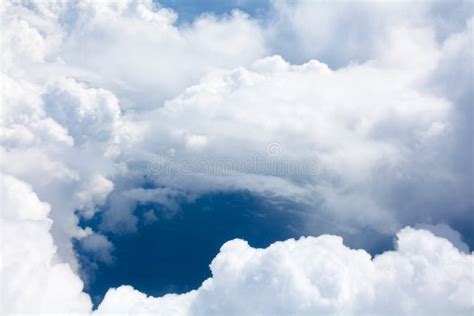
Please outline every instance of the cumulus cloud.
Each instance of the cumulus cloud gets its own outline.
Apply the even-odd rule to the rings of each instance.
[[[72,79],[63,79],[51,85],[43,96],[46,114],[55,120],[63,127],[67,128],[69,134],[78,145],[93,141],[100,142],[112,140],[118,128],[117,124],[120,118],[120,110],[117,98],[111,93],[105,90],[89,88],[85,87],[79,83]]]
[[[249,67],[210,75],[175,99],[167,102],[164,107],[153,112],[153,122],[163,122],[158,126],[150,123],[143,139],[148,149],[165,156],[163,163],[176,169],[170,176],[162,165],[156,167],[155,184],[190,190],[194,187],[221,188],[242,188],[265,194],[270,193],[303,202],[330,217],[335,217],[341,225],[371,227],[383,233],[395,233],[401,226],[419,221],[416,215],[430,211],[435,221],[449,219],[452,211],[448,204],[459,204],[457,211],[464,215],[471,210],[472,204],[466,184],[470,175],[459,175],[452,167],[460,153],[446,148],[453,138],[464,137],[458,133],[452,118],[460,110],[457,104],[426,91],[422,79],[432,70],[432,66],[419,73],[419,69],[410,70],[380,63],[356,65],[333,71],[315,60],[302,65],[291,65],[277,55],[259,60]],[[280,163],[293,159],[301,167],[299,172],[279,173],[271,168],[259,169],[248,163],[256,156],[263,158],[263,164]],[[212,172],[202,174],[199,169],[203,165],[190,163],[197,156],[189,147],[189,135],[201,135],[207,138],[206,145],[200,149],[199,156]],[[237,172],[222,175],[213,173],[222,159],[231,157],[234,166],[246,166]],[[277,156],[268,155],[267,146],[276,141],[280,151]],[[316,166],[314,175],[304,169],[308,162],[314,162]],[[417,195],[405,191],[409,186]],[[466,141],[464,152],[471,146]],[[429,193],[440,192],[438,196]]]
[[[156,298],[147,296],[126,285],[109,291],[95,314],[99,315],[117,312],[150,313],[161,315],[223,315],[250,314],[254,315],[273,314],[283,315],[292,314],[384,314],[388,312],[399,314],[461,314],[468,315],[473,312],[472,291],[474,280],[472,274],[473,255],[462,253],[445,239],[437,237],[425,230],[417,230],[406,227],[397,234],[396,250],[386,252],[373,258],[363,250],[350,249],[343,244],[342,238],[331,235],[316,237],[304,237],[275,243],[264,249],[256,249],[249,246],[247,242],[238,239],[230,241],[223,245],[219,253],[211,263],[212,277],[205,281],[199,289],[180,295],[172,294]]]
[[[445,224],[472,222],[472,109],[473,11],[470,2],[376,3],[273,2],[267,19],[257,19],[237,10],[223,16],[205,14],[188,23],[178,25],[176,13],[150,0],[125,1],[5,1],[0,4],[2,35],[2,110],[0,114],[0,152],[4,169],[8,174],[2,184],[2,224],[5,234],[2,240],[2,310],[7,312],[46,311],[90,312],[90,303],[75,272],[79,271],[71,240],[76,239],[97,260],[111,263],[113,246],[104,234],[136,232],[139,219],[134,212],[137,205],[158,204],[171,211],[178,209],[180,199],[192,199],[202,193],[245,189],[267,198],[284,197],[302,205],[316,219],[307,221],[307,233],[322,225],[316,218],[326,218],[327,230],[344,233],[370,230],[390,236],[406,225],[421,227],[432,231],[405,229],[398,234],[398,249],[373,258],[363,251],[348,249],[335,235],[277,243],[266,249],[253,249],[240,240],[227,243],[212,264],[213,276],[200,289],[186,294],[151,299],[127,286],[110,291],[99,311],[142,311],[166,313],[242,313],[251,310],[259,313],[314,312],[383,312],[386,305],[401,313],[441,312],[472,313],[472,269],[472,256],[461,237]],[[89,220],[102,211],[98,232],[80,228],[78,216]],[[273,167],[288,163],[300,168],[289,172]],[[155,213],[145,208],[144,221],[156,221]],[[273,297],[284,296],[289,305],[277,305]],[[465,252],[461,253],[440,236],[445,237]]]
[[[447,11],[434,20],[440,5],[426,3],[409,6],[402,4],[340,5],[274,2],[268,25],[237,11],[223,17],[204,15],[187,24],[177,25],[175,12],[146,1],[45,3],[32,1],[29,5],[8,2],[3,9],[5,30],[22,38],[23,47],[7,36],[3,40],[7,49],[2,56],[7,67],[5,77],[9,86],[1,136],[7,162],[20,159],[25,161],[22,167],[12,167],[12,174],[32,184],[38,194],[52,205],[52,218],[61,218],[52,231],[61,241],[74,236],[74,211],[91,218],[101,205],[105,212],[103,228],[109,231],[134,231],[137,220],[132,212],[138,200],[130,191],[140,189],[151,165],[163,158],[180,163],[199,156],[208,170],[220,170],[223,158],[232,161],[231,177],[196,172],[203,164],[182,174],[156,174],[152,168],[152,180],[155,185],[197,194],[218,189],[247,189],[268,196],[282,196],[301,202],[347,227],[368,227],[390,235],[406,224],[415,224],[426,211],[431,213],[433,223],[450,221],[448,211],[460,218],[472,208],[471,186],[467,172],[460,172],[462,166],[471,170],[469,127],[469,86],[458,85],[453,89],[445,89],[459,56],[468,63],[473,53],[465,46],[472,34],[468,11]],[[283,159],[316,164],[316,174],[275,172],[269,164]],[[313,60],[300,64],[292,64],[277,55],[258,59],[272,52],[279,52],[287,59],[295,59],[276,43],[288,43],[291,52],[302,52],[302,60],[316,57],[328,64]],[[29,156],[59,171],[45,177],[41,170],[30,170]],[[268,160],[266,148],[271,141],[281,145],[281,155]],[[265,158],[263,169],[247,163],[256,156]],[[60,195],[76,196],[72,202],[61,199]],[[347,34],[348,40],[337,40],[340,33]],[[331,21],[329,28],[319,27],[325,21]],[[353,32],[346,32],[346,25],[354,25]],[[451,22],[452,15],[465,22]],[[42,190],[45,179],[52,183]],[[62,194],[51,194],[58,186]],[[107,203],[108,194],[115,191]]]
[[[260,28],[257,23],[241,12],[234,12],[224,18],[207,15],[197,18],[191,25],[175,26],[176,14],[171,10],[159,7],[150,0],[109,2],[96,3],[87,1],[45,2],[32,1],[28,6],[7,5],[7,13],[21,14],[21,22],[15,22],[11,27],[21,28],[16,24],[24,25],[21,29],[25,40],[41,47],[41,52],[38,48],[9,46],[21,52],[30,53],[32,62],[37,62],[49,58],[55,66],[80,78],[115,92],[122,98],[123,105],[144,108],[157,107],[167,98],[179,93],[183,88],[197,80],[204,72],[213,67],[237,66],[251,62],[265,52]],[[40,36],[44,32],[49,35],[54,33],[56,41],[50,41],[48,36]]]
[[[92,216],[99,205],[103,204],[113,188],[113,182],[108,178],[115,168],[111,157],[115,156],[119,141],[118,136],[120,121],[120,110],[117,104],[117,99],[108,91],[91,88],[72,79],[61,79],[56,82],[42,86],[24,79],[20,79],[14,74],[3,74],[5,89],[3,94],[5,110],[1,113],[2,126],[1,131],[2,153],[2,162],[10,174],[31,184],[42,200],[48,201],[52,208],[50,216],[56,221],[51,230],[57,239],[60,254],[73,264],[74,258],[70,241],[71,237],[81,236],[82,232],[77,226],[77,219],[73,212],[79,209],[84,216]]]
[[[472,293],[474,282],[472,274],[473,255],[461,252],[446,239],[434,236],[430,231],[405,228],[397,234],[396,250],[386,252],[373,258],[363,250],[356,250],[345,247],[341,237],[329,235],[277,242],[265,249],[255,249],[242,240],[233,240],[226,243],[211,264],[212,278],[206,280],[199,289],[181,295],[171,294],[157,298],[149,297],[127,286],[109,290],[95,314],[110,313],[146,313],[184,315],[205,314],[235,314],[248,313],[257,314],[318,313],[384,313],[389,305],[391,311],[401,314],[425,313],[448,314],[469,314],[473,312]],[[1,261],[2,283],[2,312],[8,313],[29,312],[62,312],[91,313],[91,304],[87,295],[82,292],[82,283],[67,264],[58,262],[52,237],[49,232],[51,221],[48,217],[49,205],[40,201],[27,184],[7,175],[2,175],[2,257]],[[109,242],[97,234],[82,239],[89,250],[105,243],[110,246]],[[111,259],[106,253],[101,259]]]
[[[465,253],[469,253],[469,246],[463,241],[460,233],[454,230],[449,226],[445,224],[430,225],[428,224],[416,224],[415,228],[428,230],[436,236],[444,238],[448,240],[457,248]]]
[[[91,218],[95,214],[96,210],[96,205],[102,205],[105,201],[109,194],[113,189],[114,184],[103,176],[99,174],[91,177],[90,181],[84,183],[84,187],[82,191],[77,192],[76,196],[79,201],[78,205],[83,217],[87,218]]]
[[[1,311],[6,314],[15,313],[39,313],[50,312],[73,313],[86,313],[90,311],[91,305],[89,296],[82,292],[83,286],[82,282],[67,263],[63,263],[58,259],[53,239],[49,231],[52,221],[47,217],[51,207],[46,203],[40,201],[29,185],[11,176],[2,174],[1,199],[2,203],[1,224],[2,228],[1,257],[2,294]]]
[[[99,2],[78,1],[56,2],[32,1],[23,3],[12,1],[2,2],[2,81],[3,85],[0,139],[2,146],[2,158],[10,173],[32,185],[36,193],[52,207],[51,216],[54,220],[52,231],[58,243],[58,252],[73,264],[75,260],[69,239],[84,235],[77,226],[76,210],[82,216],[91,217],[105,201],[114,187],[130,189],[139,184],[128,175],[121,179],[134,184],[118,184],[119,178],[133,168],[126,163],[142,159],[142,153],[135,143],[141,139],[141,126],[132,119],[136,112],[161,106],[164,100],[177,94],[188,85],[197,82],[202,74],[211,69],[248,64],[266,52],[257,22],[245,14],[237,11],[222,17],[207,15],[200,17],[190,24],[177,26],[175,13],[150,1]],[[197,150],[206,145],[205,139],[198,135],[189,135],[189,147]],[[140,168],[138,177],[143,176],[145,168]]]

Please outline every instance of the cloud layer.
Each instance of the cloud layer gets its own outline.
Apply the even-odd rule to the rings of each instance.
[[[225,244],[211,265],[213,276],[194,292],[151,299],[127,286],[110,290],[98,312],[124,311],[192,314],[321,312],[338,313],[383,313],[387,308],[402,313],[472,313],[472,256],[462,237],[448,226],[474,224],[472,111],[473,9],[470,2],[376,3],[340,5],[321,2],[272,2],[267,15],[260,19],[235,10],[224,16],[205,14],[188,23],[178,24],[175,12],[149,0],[125,1],[3,1],[0,5],[2,36],[2,110],[0,114],[0,151],[2,167],[2,312],[92,312],[89,297],[82,292],[78,263],[71,241],[77,239],[95,261],[113,262],[113,246],[105,235],[135,233],[140,216],[152,221],[151,215],[133,213],[138,203],[156,203],[171,212],[179,207],[179,201],[216,191],[247,190],[268,199],[284,198],[300,204],[309,219],[303,233],[335,232],[364,239],[366,229],[388,237],[398,233],[398,250],[372,258],[362,250],[351,250],[342,244],[340,237],[326,235],[276,243],[266,249],[254,249],[238,239]],[[102,220],[94,230],[78,226],[79,219],[90,219],[100,212]],[[424,230],[401,229],[406,226],[425,228],[454,242],[462,254],[447,241]],[[276,297],[285,297],[286,305],[266,304]],[[300,169],[277,169],[289,162]]]
[[[126,313],[148,313],[168,315],[223,314],[299,314],[330,313],[359,314],[392,312],[399,314],[433,313],[440,314],[469,314],[473,312],[472,291],[474,280],[472,273],[473,255],[462,252],[446,239],[437,237],[427,230],[418,230],[406,227],[397,234],[396,250],[386,252],[373,258],[366,251],[350,249],[344,245],[341,237],[329,235],[277,242],[265,249],[256,249],[249,246],[247,242],[238,239],[226,242],[210,265],[213,276],[204,282],[199,289],[181,295],[171,294],[159,298],[149,297],[127,285],[109,290],[95,314]],[[82,291],[82,283],[68,265],[57,261],[56,249],[49,231],[51,221],[48,217],[49,205],[40,201],[27,184],[10,176],[3,175],[2,198],[4,210],[2,214],[2,311],[7,313],[30,312],[68,312],[85,314],[91,312],[90,298]]]

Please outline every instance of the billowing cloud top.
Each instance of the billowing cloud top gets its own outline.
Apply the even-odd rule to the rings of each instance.
[[[304,314],[384,314],[388,312],[396,314],[460,314],[472,312],[472,272],[473,256],[463,254],[445,239],[436,237],[428,231],[405,228],[397,234],[397,249],[372,258],[366,251],[347,248],[340,237],[328,235],[277,242],[265,249],[253,249],[245,241],[236,239],[226,243],[211,264],[213,277],[205,281],[199,289],[182,295],[168,295],[158,298],[147,297],[127,285],[109,291],[96,314],[119,312],[195,315],[271,314],[275,315]]]
[[[180,202],[211,192],[246,190],[267,199],[286,199],[301,206],[307,219],[301,235],[329,231],[364,239],[366,229],[384,236],[397,236],[396,249],[373,257],[363,250],[354,250],[344,245],[340,236],[326,235],[274,243],[266,249],[254,249],[240,239],[227,242],[211,264],[212,276],[198,289],[185,294],[150,298],[128,286],[111,289],[95,313],[222,314],[386,313],[474,313],[472,255],[462,238],[472,238],[473,184],[472,78],[474,19],[472,4],[464,1],[403,3],[270,2],[267,15],[255,17],[237,10],[218,16],[210,13],[195,17],[191,22],[177,23],[177,13],[149,0],[119,1],[4,1],[0,4],[2,61],[2,110],[0,114],[0,154],[2,158],[2,312],[59,312],[92,313],[89,295],[84,293],[72,240],[79,240],[86,251],[99,262],[113,262],[113,247],[106,235],[136,233],[140,219],[155,221],[155,214],[134,212],[138,203],[154,203],[174,212]],[[78,226],[80,219],[88,220],[100,213],[101,222],[94,228]]]

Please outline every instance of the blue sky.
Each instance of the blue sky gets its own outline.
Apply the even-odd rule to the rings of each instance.
[[[252,247],[263,248],[267,247],[276,241],[334,232],[335,227],[327,224],[322,225],[317,222],[312,228],[305,225],[305,210],[291,201],[279,200],[269,200],[264,197],[253,195],[249,192],[228,192],[203,195],[193,202],[181,202],[179,210],[172,213],[155,204],[138,205],[134,213],[141,217],[136,234],[107,234],[108,239],[114,244],[113,262],[91,261],[91,253],[81,247],[80,243],[76,244],[77,250],[83,270],[87,293],[91,294],[95,304],[99,304],[108,288],[128,284],[149,295],[160,296],[169,293],[184,293],[196,288],[206,279],[211,277],[209,263],[225,242],[237,238],[245,239]],[[369,231],[355,235],[347,234],[346,244],[352,247],[367,249],[373,255],[393,249],[392,237],[388,237]],[[97,217],[85,222],[81,225],[99,229],[101,218]],[[157,216],[151,221],[142,215],[152,210]],[[156,273],[157,268],[161,273]]]
[[[232,0],[228,1],[208,0],[201,1],[195,0],[186,0],[182,1],[174,0],[167,0],[163,1],[156,1],[162,6],[171,8],[178,14],[179,22],[190,23],[198,16],[202,14],[211,13],[217,15],[229,14],[233,10],[240,10],[250,15],[264,17],[267,13],[268,15],[270,3],[266,0],[257,0],[253,1],[243,0]]]
[[[211,275],[208,264],[226,241],[236,238],[246,239],[253,247],[267,247],[274,241],[300,237],[302,229],[302,218],[293,215],[298,212],[297,206],[290,202],[276,201],[271,202],[246,192],[237,192],[205,195],[190,203],[183,203],[176,213],[170,214],[153,204],[140,205],[135,212],[139,214],[146,210],[154,209],[158,218],[152,223],[143,218],[139,225],[138,233],[130,235],[114,235],[108,236],[115,247],[113,264],[104,264],[99,262],[98,269],[87,266],[88,253],[78,249],[84,256],[84,264],[89,271],[91,279],[88,290],[92,296],[103,296],[108,288],[125,284],[129,284],[150,295],[159,296],[170,292],[183,293],[196,288]],[[158,275],[156,269],[161,271]]]
[[[414,314],[472,315],[474,284],[472,270],[474,241],[472,83],[474,9],[469,1],[428,2],[304,1],[163,1],[143,0],[46,2],[33,0],[27,3],[10,1],[1,4],[2,110],[0,117],[2,263],[0,267],[2,288],[1,313],[17,313],[202,315],[253,314]]]

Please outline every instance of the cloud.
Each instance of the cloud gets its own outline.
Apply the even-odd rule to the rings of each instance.
[[[79,270],[71,240],[76,239],[98,259],[110,262],[112,246],[103,233],[136,233],[138,218],[133,212],[138,204],[157,203],[170,210],[179,208],[178,201],[209,192],[246,189],[265,198],[284,197],[300,204],[315,218],[307,221],[309,232],[325,229],[343,234],[373,230],[390,237],[403,226],[420,224],[468,252],[459,235],[438,223],[472,223],[472,57],[473,11],[470,2],[398,4],[338,4],[274,1],[267,20],[236,11],[224,16],[205,14],[186,24],[176,24],[176,13],[149,0],[133,1],[2,2],[0,6],[2,34],[2,110],[0,114],[0,154],[6,175],[2,184],[2,224],[5,234],[2,244],[2,284],[5,294],[1,310],[15,312],[31,311],[90,312],[90,303],[75,272]],[[225,245],[212,266],[214,276],[197,291],[151,299],[127,286],[110,291],[100,310],[145,308],[170,313],[246,312],[231,300],[233,294],[255,311],[268,312],[304,311],[383,312],[386,305],[401,313],[430,312],[437,307],[440,312],[473,312],[465,293],[472,293],[472,277],[464,267],[472,264],[472,255],[460,253],[446,241],[422,230],[405,229],[399,233],[398,250],[371,259],[367,253],[343,246],[339,237],[327,236],[277,243],[266,249],[253,249],[240,240]],[[79,217],[88,219],[102,211],[98,233],[78,227]],[[289,162],[300,167],[296,172],[282,172],[277,167]],[[272,298],[284,295],[290,305],[277,305]],[[155,221],[157,216],[146,208],[146,220]],[[317,218],[324,218],[330,227],[322,227]],[[274,306],[257,304],[259,300],[271,301]],[[348,270],[337,269],[345,262]],[[162,168],[170,164],[172,173]],[[328,253],[323,261],[318,253]],[[298,256],[309,259],[299,263]]]
[[[469,248],[467,244],[463,242],[461,234],[445,224],[430,225],[426,224],[418,224],[414,228],[428,230],[436,236],[444,238],[448,240],[457,248],[465,253],[469,253]]]
[[[160,106],[165,99],[173,96],[198,79],[208,69],[216,67],[238,66],[242,64],[246,64],[263,55],[265,51],[261,31],[257,23],[241,12],[236,11],[225,17],[206,15],[197,18],[192,24],[176,26],[176,15],[173,11],[154,4],[151,0],[131,1],[120,1],[120,4],[105,2],[100,3],[72,1],[60,3],[48,3],[34,2],[26,9],[29,15],[21,14],[25,24],[33,28],[34,19],[26,19],[33,14],[40,18],[59,34],[60,44],[52,48],[49,57],[56,63],[65,63],[69,70],[81,79],[115,92],[122,100],[122,106],[146,109]],[[47,45],[47,40],[38,35],[38,40]],[[24,31],[24,37],[33,35]],[[48,34],[53,32],[48,28]]]
[[[2,211],[1,221],[2,229],[1,257],[2,295],[1,311],[6,314],[15,313],[32,313],[50,312],[73,313],[88,313],[92,307],[89,296],[82,292],[83,286],[82,281],[72,270],[69,265],[58,260],[55,246],[49,230],[52,222],[48,217],[50,206],[46,203],[40,201],[29,185],[11,176],[2,174],[2,185],[1,189]]]
[[[212,277],[205,281],[199,289],[180,295],[171,294],[161,297],[148,297],[129,286],[109,290],[95,314],[123,312],[184,315],[289,314],[384,314],[388,313],[405,314],[471,314],[474,308],[472,301],[473,278],[472,274],[473,254],[463,254],[446,239],[437,237],[425,230],[417,230],[406,227],[397,234],[396,250],[383,253],[373,258],[363,250],[346,248],[341,237],[329,235],[277,242],[264,249],[256,249],[249,246],[247,242],[238,239],[227,242],[211,263]]]
[[[254,314],[317,313],[383,313],[388,310],[402,314],[425,313],[450,314],[469,314],[473,312],[472,291],[474,284],[472,276],[473,255],[461,252],[446,239],[437,237],[427,230],[406,228],[397,233],[396,250],[386,252],[373,258],[363,250],[354,250],[345,246],[341,237],[329,235],[277,242],[264,249],[256,249],[249,246],[247,242],[238,239],[230,241],[223,245],[220,252],[211,263],[212,277],[204,282],[199,289],[181,295],[171,294],[157,298],[147,296],[128,286],[110,289],[95,314],[110,313],[146,313],[184,315],[191,314],[233,314],[250,313]],[[67,264],[58,262],[54,243],[49,231],[51,221],[48,217],[49,205],[40,201],[27,184],[8,175],[2,175],[2,200],[4,211],[1,218],[3,231],[1,268],[3,289],[2,312],[8,313],[29,312],[69,312],[86,314],[91,312],[90,298],[82,292],[82,283]],[[104,238],[94,234],[82,239],[88,248],[105,243],[111,245]]]
[[[91,256],[94,260],[108,264],[112,263],[114,259],[112,253],[114,248],[112,244],[104,235],[93,233],[81,239],[80,241],[82,249]]]
[[[97,210],[95,206],[104,204],[110,192],[112,192],[114,186],[112,182],[101,175],[98,174],[91,177],[90,181],[86,182],[82,191],[77,192],[76,196],[79,201],[78,205],[83,217],[90,219],[94,214]]]
[[[402,227],[420,221],[420,215],[429,211],[434,222],[448,221],[454,210],[448,206],[457,204],[456,213],[467,215],[472,206],[466,186],[469,176],[459,174],[451,167],[470,146],[466,141],[463,152],[447,149],[453,138],[462,139],[465,131],[458,131],[452,118],[459,111],[458,104],[426,90],[425,77],[429,76],[438,59],[435,58],[431,66],[409,69],[380,62],[349,66],[338,70],[331,70],[326,65],[314,60],[302,65],[291,65],[277,55],[259,60],[249,67],[211,74],[173,100],[139,120],[146,127],[143,142],[150,153],[151,164],[155,153],[167,167],[157,166],[153,179],[157,186],[169,186],[186,191],[196,188],[223,189],[246,189],[269,196],[282,196],[306,204],[312,211],[334,219],[340,227],[369,227],[385,234],[392,234]],[[290,160],[303,168],[309,162],[316,162],[316,172],[312,174],[301,168],[299,173],[279,173],[270,165]],[[198,161],[194,152],[189,150],[189,135],[201,135],[206,138],[206,146],[201,148]],[[234,173],[215,173],[223,159],[231,161],[234,167],[245,166]],[[278,143],[279,151],[277,156],[270,156],[267,152],[268,143]],[[259,168],[247,163],[258,157],[266,168]],[[151,117],[162,124],[147,124]],[[212,172],[199,172],[203,164]],[[170,165],[174,172],[166,174]]]
[[[463,30],[466,22],[471,17],[474,11],[468,1],[457,0],[446,2],[425,2],[409,3],[401,1],[387,3],[378,1],[367,3],[356,2],[344,3],[293,1],[271,1],[272,8],[266,27],[266,39],[273,52],[277,53],[294,62],[299,63],[314,58],[328,64],[333,68],[340,68],[353,63],[361,63],[377,59],[393,50],[387,48],[393,45],[394,40],[402,43],[419,31],[429,31],[435,40],[441,42],[452,34]],[[411,63],[414,59],[406,58],[403,63]],[[405,33],[399,37],[400,31]],[[423,42],[426,38],[420,38]]]
[[[131,164],[143,157],[139,143],[142,128],[133,118],[137,113],[161,106],[166,98],[179,94],[188,85],[198,81],[203,74],[211,69],[248,64],[266,53],[258,23],[245,14],[237,11],[222,17],[210,15],[202,16],[189,24],[177,26],[175,12],[146,0],[95,3],[78,1],[56,2],[31,1],[27,3],[9,2],[2,3],[2,60],[3,68],[2,81],[5,85],[2,94],[2,105],[0,139],[4,161],[12,175],[31,184],[37,194],[51,205],[52,233],[57,243],[59,255],[75,265],[75,258],[70,240],[85,234],[77,226],[76,211],[80,216],[90,217],[102,207],[113,188],[128,190],[141,185],[130,173],[141,179],[147,167],[130,172]],[[198,150],[207,144],[201,135],[189,135],[189,148]],[[123,220],[132,219],[122,227],[133,227],[133,215],[122,215]],[[116,218],[113,223],[122,222]]]
[[[151,172],[154,185],[194,194],[218,190],[247,189],[269,197],[283,196],[302,203],[314,212],[331,218],[346,230],[367,226],[385,234],[392,234],[405,225],[419,222],[424,213],[431,212],[433,224],[450,221],[453,217],[460,218],[472,208],[468,173],[460,172],[463,167],[471,171],[469,127],[469,88],[461,84],[452,89],[446,88],[459,59],[469,61],[473,51],[466,48],[473,24],[468,21],[469,12],[445,11],[436,20],[433,16],[441,7],[435,4],[351,5],[347,8],[337,5],[301,3],[274,3],[269,21],[260,21],[238,11],[226,16],[202,15],[189,24],[176,25],[176,13],[147,1],[123,1],[119,3],[72,2],[61,3],[33,2],[29,5],[7,4],[3,12],[6,32],[22,37],[21,45],[8,36],[3,39],[6,50],[2,57],[7,65],[5,78],[9,88],[1,140],[7,149],[6,161],[24,161],[21,167],[12,167],[12,174],[32,184],[38,194],[52,205],[53,233],[61,241],[78,235],[74,211],[89,218],[98,210],[104,210],[102,229],[109,231],[134,231],[137,220],[132,213],[137,201],[129,192],[140,188],[159,159],[169,160],[180,168],[196,158],[200,159],[191,169],[169,175]],[[315,172],[279,173],[272,164],[290,161],[300,166],[316,165]],[[259,58],[273,52],[281,52],[286,59],[293,59],[287,50],[302,54],[303,64],[292,64],[278,56]],[[197,173],[196,169],[221,170],[223,162],[231,162],[230,175]],[[279,144],[282,154],[269,160],[266,149],[273,141]],[[45,173],[31,166],[31,157],[58,171]],[[70,246],[58,245],[62,254],[73,260]],[[462,18],[463,23],[450,23],[452,15]],[[263,158],[263,166],[250,163],[254,158]],[[346,33],[349,39],[341,41],[337,34]],[[66,201],[60,196],[75,196],[73,201]],[[354,25],[353,32],[346,32],[346,25]],[[327,28],[319,27],[325,21],[331,22]],[[42,189],[46,178],[50,187]],[[277,43],[287,43],[284,49]]]
[[[7,85],[3,95],[5,101],[1,119],[2,161],[10,174],[31,184],[39,197],[51,205],[51,216],[54,221],[52,232],[59,248],[58,254],[74,265],[75,258],[70,241],[71,237],[78,237],[83,234],[77,226],[76,209],[84,216],[92,216],[99,205],[103,204],[114,186],[109,177],[114,171],[114,163],[111,158],[115,155],[119,140],[118,135],[120,131],[120,110],[117,104],[117,99],[108,91],[91,88],[72,79],[60,79],[48,85],[41,85],[19,78],[14,74],[3,74],[3,82]]]
[[[118,128],[121,113],[117,98],[107,90],[88,88],[72,79],[62,79],[48,87],[47,91],[43,96],[46,114],[67,129],[69,134],[78,146],[88,142],[101,142],[113,140],[114,134]]]
[[[474,308],[471,297],[474,280],[472,276],[473,255],[461,252],[446,239],[437,237],[427,230],[406,228],[397,233],[396,250],[386,252],[373,258],[363,250],[354,250],[345,246],[341,237],[329,235],[277,242],[264,249],[256,249],[249,246],[247,242],[238,239],[230,241],[223,245],[220,252],[211,263],[212,277],[204,282],[199,289],[181,295],[171,294],[157,298],[147,296],[128,286],[110,289],[95,314],[110,313],[145,313],[182,315],[193,314],[233,314],[250,313],[254,314],[317,313],[383,313],[388,310],[402,314],[425,313],[450,314],[470,314]],[[7,175],[2,176],[2,200],[4,208],[1,219],[3,231],[1,272],[3,289],[2,312],[63,312],[88,313],[92,310],[89,298],[82,291],[82,283],[67,264],[57,262],[53,240],[49,232],[50,222],[48,218],[49,205],[40,201],[27,184]],[[104,238],[94,234],[82,240],[93,247],[103,243]]]

